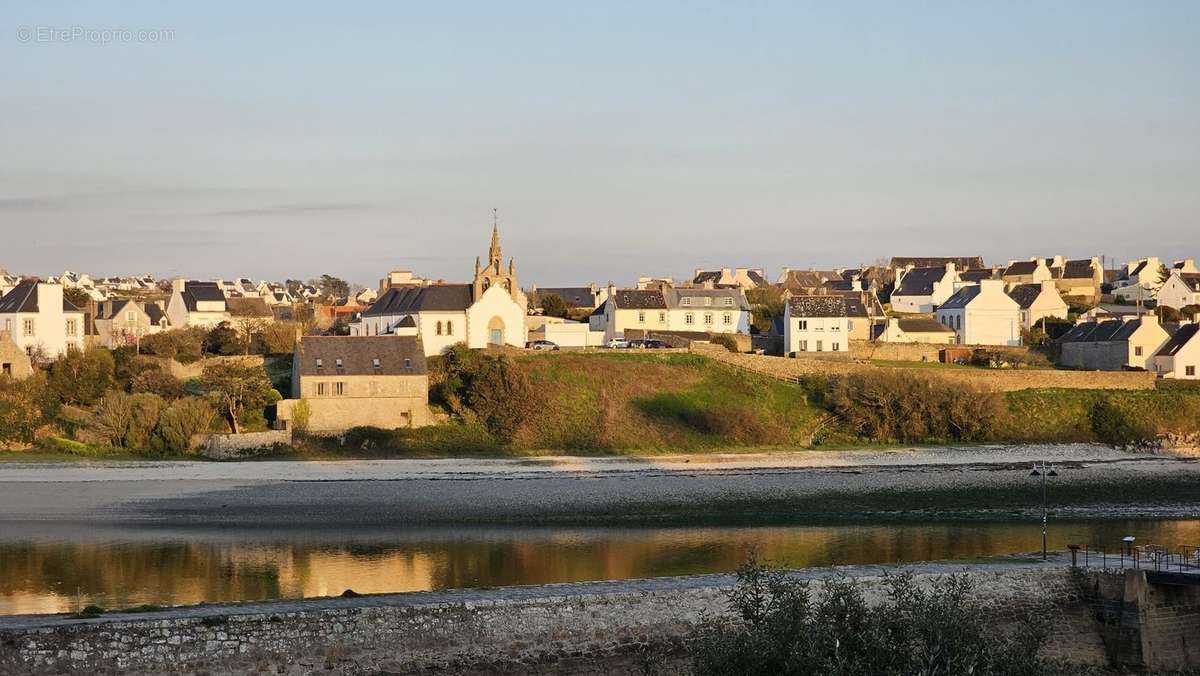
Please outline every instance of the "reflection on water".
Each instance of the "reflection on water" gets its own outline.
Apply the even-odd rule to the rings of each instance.
[[[0,614],[67,612],[93,603],[112,609],[147,603],[163,605],[336,595],[349,588],[366,593],[649,577],[731,571],[739,565],[752,547],[770,561],[795,567],[953,559],[1036,551],[1040,548],[1040,524],[968,523],[959,524],[730,528],[616,529],[450,529],[357,534],[289,533],[284,537],[222,534],[167,536],[151,531],[135,531],[116,538],[62,540],[39,538],[0,541]],[[1200,520],[1063,522],[1052,524],[1050,547],[1081,543],[1116,549],[1121,536],[1134,533],[1140,541],[1167,544],[1200,543]]]

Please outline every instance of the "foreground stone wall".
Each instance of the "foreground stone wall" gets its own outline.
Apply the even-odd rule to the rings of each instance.
[[[207,457],[214,459],[233,459],[250,456],[279,445],[291,445],[291,430],[273,430],[261,432],[252,432],[237,434],[211,434],[201,442],[202,454]]]
[[[937,377],[953,382],[983,387],[999,391],[1013,391],[1038,388],[1099,389],[1154,389],[1156,376],[1148,372],[1105,372],[1033,369],[933,368],[918,371],[900,367],[876,367],[858,360],[826,359],[814,357],[786,358],[747,354],[736,354],[702,344],[694,344],[692,350],[740,368],[787,380],[795,380],[806,375],[838,375],[864,371],[873,372],[888,371]]]
[[[0,618],[0,674],[219,673],[261,671],[300,674],[322,669],[337,673],[383,672],[401,674],[443,670],[453,673],[570,673],[581,674],[640,673],[647,656],[666,661],[672,674],[685,664],[682,646],[705,617],[727,618],[726,593],[733,580],[728,575],[443,592],[187,608],[140,615],[113,615],[90,619],[38,616]],[[978,591],[1001,621],[1034,611],[1055,614],[1048,656],[1083,664],[1105,664],[1103,640],[1064,565],[973,566],[925,564],[915,571],[920,581],[945,573],[966,573],[976,578]],[[818,586],[833,573],[861,578],[870,600],[886,594],[882,567],[861,567],[838,570],[808,570],[795,573]]]

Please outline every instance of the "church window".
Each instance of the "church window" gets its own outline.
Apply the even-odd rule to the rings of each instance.
[[[436,322],[436,335],[443,335],[443,325],[441,321]]]
[[[453,326],[452,321],[447,320],[446,325],[446,334],[449,335],[453,335]]]

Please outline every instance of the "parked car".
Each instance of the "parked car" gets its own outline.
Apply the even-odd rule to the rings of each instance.
[[[643,347],[647,349],[665,349],[670,347],[668,344],[661,340],[655,339],[646,339],[644,343]]]
[[[526,342],[526,348],[533,350],[552,350],[556,351],[560,349],[556,343],[546,340],[537,340],[533,341]]]
[[[607,347],[611,349],[621,349],[628,348],[631,346],[629,341],[624,339],[619,339],[615,338],[608,341]]]

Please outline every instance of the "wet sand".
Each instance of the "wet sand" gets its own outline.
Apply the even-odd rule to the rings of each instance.
[[[534,522],[577,519],[594,523],[669,516],[678,521],[774,517],[792,521],[798,514],[820,512],[825,497],[900,496],[898,504],[862,508],[904,519],[904,493],[979,491],[978,514],[994,518],[1012,513],[1011,505],[989,504],[988,496],[1030,488],[1029,465],[1043,459],[1059,465],[1056,487],[1111,484],[1115,495],[1124,486],[1143,486],[1150,482],[1195,483],[1194,499],[1179,499],[1179,490],[1152,503],[1062,505],[1060,515],[1131,517],[1190,517],[1200,513],[1200,460],[1138,453],[1091,445],[1029,445],[854,451],[812,451],[753,455],[663,456],[634,458],[552,457],[520,459],[359,460],[320,462],[268,461],[259,462],[107,461],[56,463],[0,462],[0,522],[34,521],[259,527],[320,526],[386,527],[428,523]],[[927,509],[907,516],[934,518]],[[961,507],[947,516],[964,517]]]

